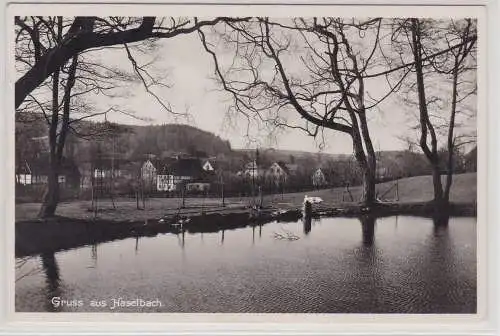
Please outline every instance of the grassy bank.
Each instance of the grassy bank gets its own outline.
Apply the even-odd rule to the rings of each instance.
[[[115,199],[116,209],[114,209],[110,200],[103,200],[99,202],[99,208],[98,219],[122,222],[133,221],[143,221],[147,219],[160,218],[165,215],[177,213],[182,202],[180,198],[152,198],[146,200],[146,210],[137,210],[135,200],[129,199]],[[350,187],[353,202],[344,188],[325,189],[317,191],[294,193],[288,193],[276,195],[267,195],[262,198],[265,206],[283,209],[293,209],[301,206],[305,195],[321,197],[324,201],[322,207],[328,208],[335,207],[347,207],[357,204],[361,196],[361,187]],[[377,191],[384,201],[395,203],[418,203],[430,201],[433,196],[432,180],[430,176],[421,176],[397,180],[398,197],[396,200],[396,181],[382,183],[377,185]],[[225,200],[226,206],[222,208],[222,200],[215,198],[190,198],[185,200],[185,208],[180,210],[181,214],[192,215],[204,212],[209,213],[230,213],[244,211],[254,199],[247,197],[240,198],[229,198]],[[476,173],[455,175],[451,193],[451,201],[455,203],[476,204]],[[62,203],[58,206],[57,215],[77,219],[88,220],[94,217],[93,213],[89,211],[91,201],[74,201]],[[16,222],[34,220],[40,207],[39,203],[16,204]]]
[[[146,210],[137,210],[135,202],[128,200],[116,200],[116,210],[106,203],[96,219],[88,209],[91,203],[84,201],[60,204],[57,218],[46,220],[36,220],[36,214],[40,204],[16,204],[16,257],[45,252],[51,252],[83,245],[136,236],[152,235],[169,232],[180,233],[178,227],[173,227],[168,223],[176,223],[180,214],[191,219],[182,229],[186,232],[209,232],[261,224],[274,220],[297,221],[302,215],[301,210],[304,193],[264,196],[265,209],[260,211],[257,216],[249,210],[248,204],[254,200],[247,198],[228,198],[226,207],[222,207],[219,199],[187,199],[185,208],[179,211],[180,199],[148,199]],[[380,204],[369,213],[373,216],[388,216],[398,214],[429,216],[433,213],[433,208],[428,202],[432,197],[432,185],[428,176],[405,179],[398,181],[399,201],[385,197],[386,203]],[[346,202],[346,193],[342,202],[343,189],[328,189],[307,194],[323,197],[324,202],[314,207],[313,216],[362,216],[367,214],[367,210],[354,202]],[[456,182],[451,194],[452,204],[448,212],[455,215],[475,215],[476,188],[475,174],[456,175]],[[376,186],[380,195],[390,195],[386,191],[395,189],[394,182],[387,182]],[[352,197],[357,200],[361,193],[360,187],[351,188]],[[422,189],[431,188],[430,192]]]

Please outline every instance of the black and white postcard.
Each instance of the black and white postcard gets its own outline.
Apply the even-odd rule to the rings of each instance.
[[[423,319],[444,316],[457,320],[477,317],[486,311],[485,283],[479,274],[486,247],[485,155],[486,147],[484,45],[485,16],[481,7],[443,7],[227,6],[138,6],[12,6],[8,53],[12,87],[11,153],[12,227],[12,300],[14,313],[40,313],[48,319],[69,313],[83,313],[93,319],[104,313],[205,315],[245,317],[263,313],[300,319],[304,316],[375,316],[414,315]]]

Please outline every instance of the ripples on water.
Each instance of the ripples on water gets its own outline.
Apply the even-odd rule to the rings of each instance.
[[[308,224],[275,222],[260,226],[209,233],[162,234],[155,237],[138,237],[28,258],[18,259],[16,267],[16,311],[104,311],[264,313],[476,313],[476,218],[450,218],[448,226],[436,226],[431,219],[398,216],[373,220],[368,219],[326,218]],[[160,299],[162,307],[139,310],[132,308],[109,310],[111,299],[120,297],[130,299]],[[67,300],[83,300],[83,307],[54,308],[50,301],[55,295]],[[107,300],[108,308],[93,308],[89,306],[91,300]],[[276,239],[275,233],[297,235],[297,240]]]

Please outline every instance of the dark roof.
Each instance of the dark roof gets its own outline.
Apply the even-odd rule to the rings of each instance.
[[[177,160],[176,158],[168,157],[170,158],[155,159],[149,160],[157,170],[159,172],[160,172],[165,169],[166,166],[169,166],[176,162]]]
[[[16,174],[31,174],[31,170],[27,161],[22,161],[16,168]]]
[[[120,169],[120,166],[126,163],[127,161],[123,159],[115,158],[114,159],[108,158],[97,158],[94,163],[94,168],[97,169],[105,170],[109,170],[112,168],[116,169]]]
[[[283,169],[284,172],[288,174],[294,174],[296,173],[298,169],[298,165],[296,164],[294,164],[286,163],[282,161],[279,161],[274,163],[278,164],[281,169]]]
[[[198,177],[204,173],[200,160],[195,158],[180,158],[169,164],[164,165],[160,170],[159,174],[182,176],[187,176]]]
[[[28,166],[31,171],[31,174],[39,176],[43,175],[47,175],[50,169],[49,157],[48,155],[44,155],[27,161],[26,162]],[[61,164],[61,172],[68,174],[78,174],[80,173],[76,164],[73,160],[63,156]]]

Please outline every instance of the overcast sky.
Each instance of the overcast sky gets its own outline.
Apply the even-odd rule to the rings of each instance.
[[[250,144],[246,135],[246,123],[242,118],[228,122],[226,112],[231,103],[230,97],[224,93],[213,79],[213,62],[202,46],[196,33],[158,41],[159,49],[151,55],[144,57],[137,56],[139,61],[146,62],[156,57],[153,73],[167,74],[170,88],[156,88],[155,92],[165,101],[169,102],[175,111],[182,112],[188,111],[192,120],[176,119],[162,108],[160,104],[138,84],[131,92],[118,100],[102,96],[92,97],[97,108],[104,110],[111,105],[124,106],[138,117],[150,118],[147,123],[121,114],[110,114],[107,119],[122,123],[137,124],[186,123],[214,133],[230,141],[233,148],[255,147],[255,144]],[[397,150],[407,148],[407,144],[399,138],[409,134],[409,125],[414,123],[412,117],[401,109],[400,102],[392,100],[384,103],[379,111],[369,111],[369,125],[375,150]],[[350,137],[330,130],[325,130],[323,139],[316,139],[306,135],[302,130],[283,130],[278,138],[268,139],[265,132],[260,133],[260,146],[294,150],[299,150],[315,152],[319,150],[330,153],[352,153],[352,145]],[[104,64],[112,65],[131,70],[131,65],[124,50],[115,50],[111,52],[98,52]],[[323,149],[319,143],[325,144]]]

